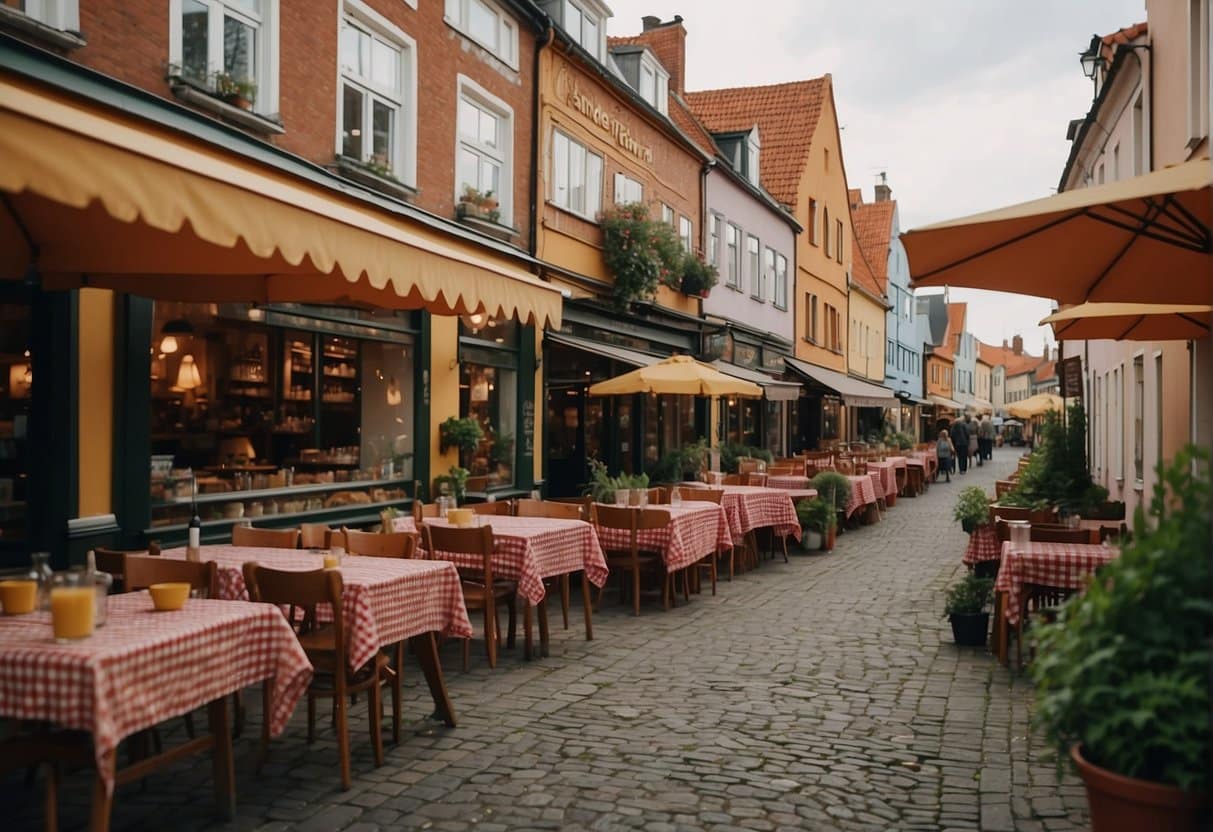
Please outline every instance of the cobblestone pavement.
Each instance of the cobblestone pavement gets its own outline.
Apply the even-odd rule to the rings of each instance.
[[[259,715],[237,744],[238,830],[367,830],[642,829],[1051,830],[1085,828],[1085,798],[1080,784],[1068,774],[1061,784],[1040,740],[1030,736],[1031,686],[983,651],[955,647],[941,613],[943,588],[958,575],[965,537],[950,515],[955,494],[967,484],[991,486],[1014,465],[1015,450],[998,450],[993,463],[892,507],[882,522],[843,534],[833,554],[793,555],[790,565],[774,561],[668,613],[648,605],[636,619],[610,598],[595,620],[595,641],[583,641],[576,608],[569,631],[560,630],[557,611],[551,657],[527,663],[512,652],[491,672],[474,649],[471,673],[460,672],[457,644],[444,648],[444,664],[460,722],[457,729],[436,728],[423,717],[429,705],[414,677],[406,695],[411,728],[380,769],[372,766],[363,701],[353,708],[354,789],[339,791],[334,739],[328,730],[307,747],[301,707],[260,776],[253,773]],[[209,762],[179,763],[149,781],[118,791],[114,828],[211,828]],[[25,791],[19,778],[0,781],[0,797],[17,808],[18,828],[38,828],[40,788]],[[89,783],[82,773],[70,778],[61,801],[68,823],[82,821]]]

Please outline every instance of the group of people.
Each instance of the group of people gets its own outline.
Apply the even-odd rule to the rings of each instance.
[[[982,466],[984,461],[991,459],[995,438],[995,428],[990,418],[978,415],[975,422],[970,414],[966,414],[963,418],[953,423],[950,428],[941,428],[937,442],[937,454],[939,461],[939,472],[944,474],[949,483],[951,473],[958,468],[959,474],[964,475],[974,460],[977,467]]]

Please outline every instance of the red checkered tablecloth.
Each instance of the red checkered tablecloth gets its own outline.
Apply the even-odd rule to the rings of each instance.
[[[0,717],[51,722],[62,727],[92,733],[98,769],[105,776],[113,767],[105,764],[123,738],[263,680],[272,677],[270,728],[275,735],[281,732],[312,677],[312,667],[280,610],[270,605],[191,598],[180,611],[155,612],[148,592],[110,596],[106,625],[86,639],[64,645],[53,642],[49,612],[0,617]]]
[[[734,540],[738,540],[751,531],[761,528],[772,528],[775,534],[782,537],[792,536],[795,540],[800,540],[800,527],[793,500],[785,489],[750,486],[722,486],[724,492],[721,502],[728,518],[730,533]]]
[[[980,562],[1000,560],[1002,550],[994,523],[985,523],[977,526],[970,534],[969,541],[961,561],[966,565],[971,567]]]
[[[877,500],[876,493],[872,478],[867,475],[858,476],[852,475],[846,475],[851,484],[851,491],[850,500],[846,509],[846,514],[848,518],[862,507],[869,504],[875,504]]]
[[[670,514],[670,523],[662,528],[643,530],[639,533],[639,544],[643,551],[661,552],[668,572],[673,572],[687,567],[715,552],[728,550],[733,546],[728,517],[721,504],[685,500],[680,506],[661,505],[649,507]],[[620,549],[630,546],[629,533],[624,530],[597,527],[596,531],[604,549]]]
[[[590,582],[599,587],[604,584],[608,575],[608,568],[598,538],[590,524],[579,520],[535,517],[518,517],[493,515],[480,517],[481,522],[493,528],[495,548],[493,563],[494,576],[518,582],[519,595],[532,604],[540,604],[545,598],[544,579],[583,570]],[[480,564],[476,557],[447,553],[442,556],[463,568],[478,568]],[[394,527],[398,530],[416,530],[412,518],[398,518]],[[427,518],[425,522],[439,526],[449,526],[444,519]]]
[[[898,490],[897,485],[896,472],[897,468],[896,463],[891,460],[882,461],[869,461],[867,465],[870,473],[878,476],[878,486],[882,491],[884,497],[895,496]]]
[[[458,574],[449,562],[390,558],[345,556],[341,568],[344,585],[343,597],[350,667],[360,668],[382,647],[429,631],[455,638],[470,638],[472,634]],[[242,569],[244,562],[254,561],[271,569],[306,571],[323,567],[323,554],[311,551],[225,545],[202,547],[202,560],[215,560],[218,566],[220,597],[226,599],[247,599]],[[165,550],[163,556],[184,559],[185,548]]]
[[[1071,544],[1034,542],[1016,547],[1006,540],[1002,547],[1002,561],[995,587],[995,591],[1007,593],[1005,618],[1009,626],[1017,625],[1022,599],[1022,585],[1028,583],[1075,589],[1083,588],[1098,568],[1114,559],[1119,553],[1118,549],[1101,544]]]
[[[797,490],[809,488],[809,478],[804,476],[790,475],[767,476],[766,487],[771,488],[789,490]]]
[[[906,468],[908,463],[907,457],[899,455],[897,456],[888,456],[885,461],[888,462],[893,463],[896,469],[900,470]]]

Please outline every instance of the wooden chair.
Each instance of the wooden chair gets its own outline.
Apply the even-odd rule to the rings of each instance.
[[[1089,543],[1091,538],[1090,530],[1081,528],[1073,529],[1061,527],[1033,524],[1030,529],[1030,540],[1034,542],[1045,542],[1083,544]]]
[[[155,583],[175,582],[190,583],[191,589],[202,593],[208,598],[218,598],[218,573],[215,561],[197,562],[133,554],[127,554],[124,560],[124,580],[126,590],[131,592],[145,589]]]
[[[514,500],[515,517],[536,517],[584,521],[588,513],[586,502],[565,502],[545,501],[528,498]],[[569,625],[570,589],[570,575],[566,573],[553,580],[557,583],[560,597],[563,626],[567,631]],[[587,640],[592,638],[592,626],[588,618],[589,612],[587,605]]]
[[[749,457],[743,457],[738,459],[738,473],[743,474],[756,473],[760,470],[761,460]]]
[[[244,564],[243,573],[251,600],[286,606],[301,607],[308,611],[296,629],[299,641],[314,669],[314,675],[307,691],[308,743],[313,742],[315,733],[315,702],[318,697],[332,698],[333,703],[342,788],[348,790],[351,786],[348,716],[349,696],[364,691],[369,692],[369,722],[375,765],[382,766],[384,757],[381,730],[382,696],[381,685],[389,672],[387,656],[380,651],[361,668],[352,671],[348,666],[343,608],[343,582],[340,570],[318,570],[306,572],[272,570],[250,561]],[[314,626],[316,605],[329,604],[333,613],[331,625]],[[258,770],[268,753],[270,719],[263,719]],[[271,679],[263,683],[263,705],[265,715],[271,711]]]
[[[661,576],[663,608],[668,610],[672,601],[672,580],[665,570],[664,561],[660,552],[641,551],[638,540],[640,531],[661,528],[670,522],[669,512],[664,511],[593,504],[593,523],[600,528],[624,530],[629,534],[627,549],[608,549],[605,553],[608,569],[612,572],[629,573],[631,577],[634,615],[640,615],[640,578],[642,570],[653,571]],[[600,607],[605,588],[605,584],[599,591],[596,607]]]
[[[346,551],[351,555],[408,559],[414,557],[418,541],[417,534],[410,532],[376,533],[343,528],[340,533],[344,535]]]
[[[997,480],[995,483],[995,489],[996,499],[1011,491],[1016,487],[1016,483],[1011,480]]]
[[[424,503],[418,500],[413,502],[412,507],[414,520],[419,525],[427,518],[435,518],[439,516],[439,508],[437,503]]]
[[[646,490],[648,505],[662,505],[669,504],[669,493],[667,489],[663,487],[653,487]]]
[[[495,579],[493,573],[492,556],[494,549],[494,540],[491,525],[466,529],[442,527],[428,524],[421,527],[429,558],[440,558],[445,553],[473,555],[480,560],[478,567],[458,567],[468,611],[482,611],[487,655],[490,668],[496,668],[499,631],[497,620],[497,603],[507,604],[509,619],[506,645],[512,648],[515,642],[517,611],[517,586],[515,582]],[[465,672],[469,668],[470,640],[465,640],[463,647],[463,664]]]
[[[300,535],[300,530],[296,528],[288,529],[274,529],[258,528],[250,526],[237,525],[232,527],[232,544],[236,546],[270,548],[293,549],[298,548]]]
[[[711,502],[716,504],[720,504],[724,493],[723,489],[717,489],[687,486],[679,486],[674,489],[683,501]]]
[[[300,528],[300,547],[307,549],[321,549],[330,547],[330,534],[333,530],[325,523],[303,523]]]
[[[1127,525],[1123,522],[1116,525],[1101,525],[1099,529],[1098,538],[1099,542],[1112,541],[1114,542],[1129,537],[1129,531]]]
[[[513,515],[512,501],[507,500],[501,501],[485,502],[470,504],[464,507],[471,509],[473,513],[479,515],[504,516],[509,516]]]
[[[741,475],[745,485],[749,486],[764,487],[767,482],[768,474],[755,472],[751,472]]]
[[[1020,669],[1024,669],[1023,652],[1024,629],[1030,614],[1048,621],[1055,619],[1059,606],[1079,590],[1031,583],[1023,583],[1021,590],[1021,608],[1016,627],[1016,660]]]
[[[744,485],[744,476],[740,474],[727,474],[722,479],[722,485]]]
[[[126,591],[125,582],[125,558],[129,555],[157,557],[162,553],[159,544],[153,541],[149,545],[147,549],[127,550],[119,550],[106,547],[95,547],[94,551],[96,567],[100,571],[109,573],[113,578],[111,592],[118,593]]]

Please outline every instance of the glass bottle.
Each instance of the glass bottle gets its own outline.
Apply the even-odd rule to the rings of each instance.
[[[193,485],[192,515],[188,525],[188,537],[186,555],[187,561],[200,561],[200,553],[201,520],[198,514],[196,499],[197,490],[195,477]]]
[[[108,603],[108,597],[113,578],[109,573],[98,571],[96,567],[95,551],[89,550],[87,554],[84,584],[94,586],[96,595],[94,609],[94,627],[99,628],[106,624]]]
[[[37,604],[39,610],[48,610],[50,605],[50,590],[53,580],[54,573],[49,564],[50,552],[34,552],[31,556],[32,566],[28,577],[38,583],[37,594]]]

